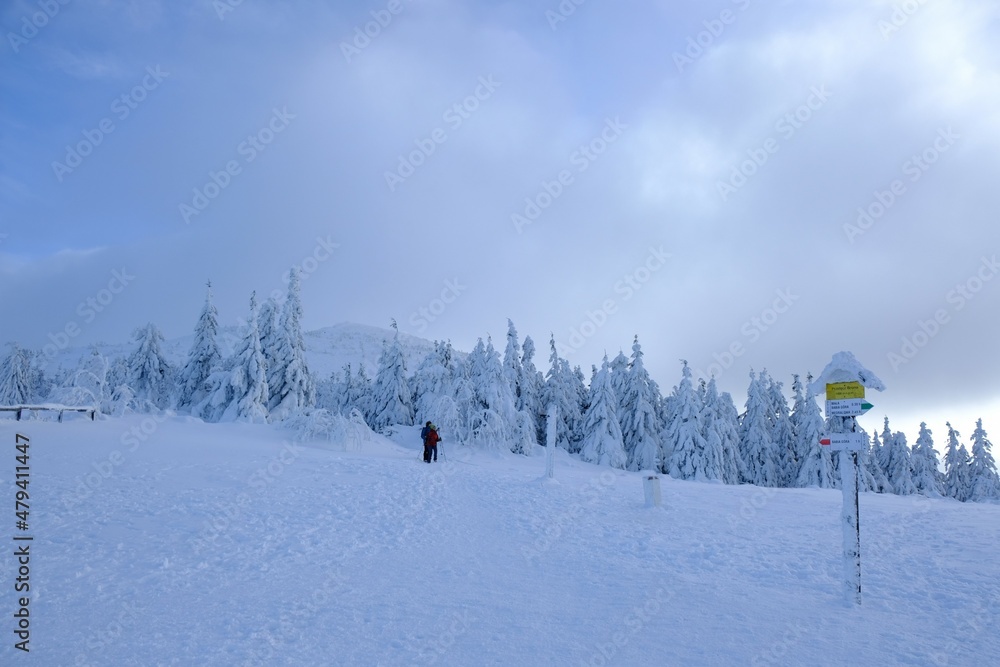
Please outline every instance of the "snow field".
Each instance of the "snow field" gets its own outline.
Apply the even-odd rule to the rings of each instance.
[[[545,459],[474,451],[443,442],[438,464],[421,463],[417,427],[400,429],[391,441],[374,435],[359,452],[331,443],[290,443],[279,426],[207,424],[189,418],[134,416],[118,420],[0,423],[0,442],[10,442],[10,456],[0,458],[0,497],[13,497],[14,432],[32,437],[32,653],[15,651],[9,613],[0,663],[51,665],[734,665],[986,665],[998,662],[1000,506],[862,493],[863,607],[854,610],[843,599],[839,490],[777,489],[676,481],[662,476],[664,507],[644,508],[641,474],[590,465],[557,451],[554,480],[542,480]],[[0,558],[0,608],[13,609],[14,558]],[[2,532],[13,534],[13,515]]]

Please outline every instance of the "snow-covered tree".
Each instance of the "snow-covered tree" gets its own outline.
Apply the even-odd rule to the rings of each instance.
[[[546,409],[541,400],[544,384],[544,377],[534,364],[534,358],[536,351],[535,345],[531,336],[526,336],[522,345],[521,363],[523,378],[521,389],[521,394],[517,398],[516,408],[520,411],[524,411],[531,415],[536,428],[536,442],[543,442],[545,437],[544,431],[546,422],[544,415]]]
[[[290,271],[287,297],[282,307],[273,364],[268,370],[269,402],[269,411],[273,419],[281,420],[296,411],[315,405],[315,382],[308,369],[305,354],[305,344],[301,328],[302,309],[301,300],[301,286],[298,268]]]
[[[862,484],[860,488],[878,493],[893,493],[894,489],[886,473],[886,469],[882,462],[886,458],[887,448],[880,438],[877,431],[873,431],[871,439],[871,446],[859,454],[859,464]],[[886,427],[883,431],[883,438],[888,428],[888,419],[885,420]],[[888,436],[891,442],[892,436],[890,431]]]
[[[413,392],[413,402],[415,413],[415,423],[422,424],[428,421],[437,422],[441,418],[437,415],[438,403],[442,397],[454,398],[454,386],[457,369],[451,344],[435,341],[433,350],[427,354],[417,367],[410,382]]]
[[[801,487],[837,488],[837,478],[831,454],[827,448],[818,443],[825,427],[811,386],[812,378],[808,376],[805,396],[802,395],[802,386],[796,374],[793,381],[794,403],[794,410],[792,414],[793,434],[793,446],[800,463],[795,485]]]
[[[992,446],[982,425],[982,419],[977,419],[976,428],[971,437],[973,443],[969,469],[970,485],[969,501],[982,501],[1000,498],[1000,478],[998,478],[997,468],[991,452]]]
[[[905,433],[897,432],[892,435],[889,445],[883,447],[887,450],[886,458],[886,474],[893,492],[899,495],[911,495],[917,493],[917,489],[913,482],[910,458],[910,450],[907,444]]]
[[[948,430],[948,443],[946,449],[944,463],[945,467],[944,486],[945,495],[956,499],[962,502],[966,502],[971,494],[971,474],[968,453],[964,446],[959,444],[960,435],[950,424],[946,423]]]
[[[773,442],[771,438],[771,421],[768,414],[770,402],[760,378],[751,371],[745,412],[740,425],[740,434],[741,454],[746,467],[747,482],[759,486],[771,487],[777,486],[779,479],[775,459]]]
[[[133,336],[137,346],[128,359],[128,384],[134,393],[135,398],[144,409],[154,408],[161,409],[168,407],[170,403],[174,377],[174,371],[162,353],[161,344],[164,340],[161,331],[151,323],[135,330]]]
[[[218,341],[218,313],[212,301],[211,283],[209,283],[204,305],[195,328],[194,340],[190,349],[187,362],[181,371],[178,379],[179,393],[177,404],[179,408],[186,408],[200,403],[208,393],[208,381],[211,374],[220,368],[223,360]]]
[[[267,369],[269,386],[269,393],[271,389],[271,382],[278,379],[274,377],[276,365],[276,359],[280,342],[280,333],[278,321],[280,316],[281,308],[273,296],[269,296],[259,307],[257,319],[257,325],[261,349]],[[234,347],[242,344],[238,338]]]
[[[766,371],[761,372],[761,381],[766,391],[769,402],[769,414],[771,425],[771,436],[774,449],[774,459],[778,477],[776,482],[778,486],[787,487],[793,486],[797,478],[799,463],[796,457],[793,428],[791,423],[787,400],[782,391],[783,384],[767,375]]]
[[[912,478],[918,493],[933,498],[941,497],[941,477],[938,469],[939,465],[938,456],[933,444],[932,433],[925,423],[921,422],[918,437],[911,452]]]
[[[703,408],[692,382],[692,373],[687,361],[682,360],[682,379],[674,393],[673,412],[665,434],[665,451],[669,452],[665,472],[678,479],[690,479],[700,481],[722,479],[721,449],[707,450],[702,419]]]
[[[582,438],[581,414],[579,397],[576,387],[576,379],[567,361],[558,356],[553,335],[550,341],[550,368],[546,375],[542,396],[542,404],[546,406],[556,404],[558,408],[557,446],[574,453],[579,451],[579,443]]]
[[[33,375],[30,352],[16,343],[12,343],[10,352],[0,365],[0,405],[14,406],[30,402],[33,396]]]
[[[705,386],[702,420],[707,453],[718,451],[721,463],[721,481],[727,484],[738,484],[742,481],[744,466],[740,456],[738,414],[727,391],[720,395],[713,376]],[[710,454],[707,459],[714,458],[715,454]]]
[[[601,465],[608,465],[614,468],[625,468],[627,460],[622,439],[622,434],[615,410],[617,400],[611,387],[609,363],[605,354],[602,367],[595,376],[590,389],[588,410],[584,416],[584,436],[581,446],[581,458],[585,461]]]
[[[378,369],[372,392],[372,429],[378,432],[385,432],[388,427],[395,424],[412,425],[414,418],[411,392],[406,375],[405,359],[399,339],[399,333],[394,319],[392,325],[395,335],[391,343],[385,343],[378,363]]]
[[[534,435],[532,431],[530,441],[524,440],[527,434],[521,430],[522,423],[514,406],[514,398],[504,374],[499,355],[490,341],[485,346],[481,338],[468,357],[468,379],[472,394],[469,415],[469,443],[475,446],[496,450],[505,449],[517,453],[529,453],[533,447]]]
[[[258,305],[255,292],[251,296],[247,330],[232,357],[225,361],[222,368],[209,378],[210,389],[206,398],[191,411],[209,421],[233,421],[255,423],[266,423],[268,419],[268,391],[266,362],[261,349],[258,326]]]
[[[661,429],[655,410],[658,399],[656,388],[644,366],[642,352],[636,335],[633,343],[631,360],[623,370],[621,364],[627,361],[621,352],[612,363],[610,378],[614,390],[616,378],[624,375],[615,393],[619,402],[619,422],[622,428],[623,441],[627,457],[627,469],[635,471],[644,470],[660,472],[663,468],[663,442]]]
[[[538,422],[536,413],[538,409],[536,380],[533,370],[525,369],[522,348],[518,340],[518,335],[512,320],[508,319],[507,343],[503,360],[503,374],[510,387],[514,402],[516,429],[524,432],[517,440],[528,443],[527,450],[517,453],[527,453],[532,450],[537,441]]]

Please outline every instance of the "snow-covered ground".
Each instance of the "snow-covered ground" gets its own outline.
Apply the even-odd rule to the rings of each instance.
[[[280,426],[205,424],[188,418],[139,416],[94,422],[70,417],[64,424],[0,420],[0,497],[8,512],[0,521],[0,536],[11,546],[13,534],[31,534],[31,653],[14,649],[17,562],[9,545],[0,557],[3,665],[961,665],[1000,665],[1000,558],[1000,506],[864,494],[861,511],[864,605],[853,609],[843,597],[839,491],[737,487],[663,479],[664,508],[644,508],[641,475],[597,467],[558,454],[555,481],[541,482],[545,458],[473,452],[443,443],[441,461],[430,466],[419,461],[415,429],[349,446],[328,443],[293,445]],[[25,533],[14,529],[15,432],[30,436],[30,529]]]

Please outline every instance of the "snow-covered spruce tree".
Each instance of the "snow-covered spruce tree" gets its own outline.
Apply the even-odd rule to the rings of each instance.
[[[378,364],[378,369],[372,392],[372,430],[383,433],[393,424],[412,425],[414,418],[412,403],[412,394],[407,380],[405,359],[399,339],[399,331],[394,319],[391,324],[396,334],[391,343],[384,344]]]
[[[342,384],[342,378],[340,374],[335,371],[331,371],[329,377],[325,379],[319,379],[316,383],[316,407],[322,409],[326,410],[332,414],[340,414],[340,409],[343,403],[343,398],[346,394],[341,394]]]
[[[273,296],[269,296],[260,306],[257,318],[257,325],[261,349],[267,369],[268,376],[269,392],[273,391],[270,384],[278,379],[274,376],[276,365],[276,358],[278,351],[280,334],[278,320],[282,309]]]
[[[266,423],[268,419],[267,403],[268,399],[267,372],[266,363],[261,349],[258,327],[258,305],[255,292],[251,296],[247,330],[232,357],[225,361],[222,368],[209,378],[210,392],[204,401],[192,410],[192,414],[197,414],[207,421],[231,421],[255,423]]]
[[[231,383],[233,399],[223,416],[224,421],[240,421],[254,423],[266,423],[269,419],[267,404],[269,393],[266,361],[260,345],[259,332],[256,325],[258,312],[254,294],[252,294],[250,307],[249,328],[241,348],[236,351],[235,358],[236,365],[231,376]]]
[[[575,386],[575,378],[566,361],[558,356],[553,334],[550,340],[550,368],[546,375],[545,383],[542,393],[542,404],[546,406],[556,404],[558,409],[557,446],[573,453],[578,452],[581,438],[581,415],[578,396]]]
[[[422,424],[428,421],[435,422],[441,420],[436,413],[439,400],[443,397],[454,398],[454,385],[457,369],[452,358],[453,352],[450,343],[435,341],[433,350],[427,354],[417,367],[410,381],[413,392],[413,402],[415,414],[415,423]]]
[[[884,467],[880,461],[885,458],[887,449],[877,431],[873,431],[871,438],[871,446],[859,454],[859,464],[862,476],[860,490],[866,490],[878,493],[893,493],[893,488]],[[891,443],[891,432],[889,436]]]
[[[718,479],[727,484],[739,484],[743,475],[743,466],[739,452],[738,416],[736,410],[728,393],[719,394],[714,376],[705,386],[702,419],[705,441],[706,459],[710,460],[716,456],[713,452],[718,452],[721,474]]]
[[[627,397],[629,381],[629,359],[628,359],[621,350],[610,362],[609,367],[611,387],[618,400],[617,413],[619,417],[621,427],[624,435],[626,427],[626,423],[625,415],[628,410],[627,403]],[[628,452],[628,445],[625,450]]]
[[[301,283],[298,269],[292,269],[289,275],[287,299],[281,309],[280,324],[277,333],[277,343],[274,354],[273,367],[269,367],[269,409],[272,419],[281,420],[293,413],[315,405],[315,382],[307,366],[305,354],[305,344],[301,328],[302,309],[301,300]]]
[[[536,429],[536,442],[544,442],[546,423],[544,416],[546,408],[542,403],[541,398],[544,385],[544,377],[534,364],[534,358],[536,351],[535,345],[531,336],[526,336],[522,345],[521,365],[523,374],[521,393],[517,400],[516,408],[520,411],[524,411],[531,415]]]
[[[538,422],[536,412],[538,408],[536,389],[533,385],[535,378],[530,375],[523,365],[523,352],[518,340],[518,335],[512,320],[508,319],[507,343],[504,355],[502,368],[503,374],[509,385],[513,396],[516,423],[514,428],[522,433],[516,438],[522,445],[522,449],[516,453],[529,453],[537,443]]]
[[[918,493],[931,498],[941,497],[941,476],[939,472],[939,465],[938,456],[933,444],[932,433],[925,422],[921,422],[918,437],[911,451],[912,478]]]
[[[658,399],[656,388],[644,366],[642,351],[636,335],[633,344],[631,361],[624,370],[620,364],[627,360],[621,352],[611,364],[611,378],[613,388],[615,378],[624,375],[617,393],[619,404],[619,422],[622,428],[623,441],[627,457],[627,469],[635,471],[645,470],[659,472],[663,469],[662,431],[654,409]]]
[[[978,502],[1000,498],[1000,478],[998,478],[997,468],[991,452],[992,446],[982,425],[981,417],[976,423],[976,428],[971,437],[973,443],[969,470],[970,484],[969,500]]]
[[[674,478],[703,481],[721,478],[721,452],[716,451],[711,459],[707,457],[702,418],[703,407],[700,403],[692,381],[692,372],[686,360],[682,360],[682,379],[673,394],[673,414],[665,434],[665,451],[669,452],[665,471]]]
[[[763,383],[766,389],[770,404],[769,414],[771,423],[771,436],[775,454],[774,459],[778,474],[777,486],[792,487],[797,479],[799,464],[795,454],[794,435],[787,400],[783,393],[783,384],[770,377],[765,370],[761,373]]]
[[[504,375],[499,355],[490,342],[487,347],[480,338],[468,358],[468,385],[472,394],[468,411],[469,443],[474,446],[495,451],[513,449],[512,442],[516,420],[513,396]]]
[[[948,443],[946,449],[944,461],[945,468],[944,483],[944,491],[946,496],[965,502],[969,499],[971,491],[970,466],[968,453],[964,446],[959,443],[960,433],[953,429],[949,422],[945,422],[948,429]]]
[[[33,394],[33,376],[30,353],[18,344],[12,343],[10,352],[0,365],[0,405],[12,406],[24,404],[31,401]]]
[[[487,413],[495,414],[504,426],[500,442],[506,444],[509,451],[519,454],[531,454],[536,443],[534,425],[525,414],[516,409],[514,396],[503,375],[503,370],[499,355],[488,338],[486,348],[474,361],[470,354],[470,385],[473,391],[475,406],[481,416]],[[474,413],[470,425],[470,436],[474,443],[477,439],[476,433],[480,430]],[[489,444],[482,438],[478,438],[481,444]],[[489,419],[482,422],[488,424]]]
[[[195,328],[195,333],[186,364],[180,372],[178,383],[179,394],[177,404],[179,408],[188,408],[201,402],[208,393],[208,380],[212,373],[222,366],[222,356],[218,342],[218,313],[212,301],[211,283],[209,281],[204,305]]]
[[[879,466],[884,473],[886,478],[889,479],[890,456],[889,452],[893,439],[893,433],[890,427],[888,416],[884,417],[883,429],[881,435],[881,444],[877,439],[873,438],[873,443],[871,451],[875,458]]]
[[[161,345],[164,339],[162,334],[154,324],[150,323],[143,327],[137,328],[132,335],[137,346],[128,359],[128,384],[134,393],[138,405],[143,409],[164,409],[170,405],[174,378],[174,370],[162,354]]]
[[[838,479],[831,455],[827,447],[823,447],[819,442],[824,429],[824,423],[812,390],[812,377],[808,375],[806,394],[802,396],[802,386],[796,374],[793,384],[793,391],[795,395],[794,410],[792,414],[793,434],[793,446],[801,463],[795,483],[799,487],[837,488]]]
[[[96,347],[91,348],[91,353],[81,358],[79,366],[71,373],[65,379],[60,385],[53,388],[49,395],[49,400],[56,403],[65,405],[94,407],[101,413],[110,414],[108,407],[110,392],[107,381],[107,377],[109,366],[108,362]]]
[[[882,445],[888,451],[885,457],[887,466],[886,473],[893,493],[900,495],[912,495],[918,492],[913,482],[910,458],[910,450],[907,444],[905,433],[897,432],[892,435],[888,446]]]
[[[772,487],[777,486],[779,478],[774,453],[774,447],[771,435],[768,411],[770,404],[766,394],[766,389],[752,370],[745,410],[740,426],[740,435],[741,455],[746,467],[746,481],[757,486]]]
[[[584,436],[581,446],[581,457],[584,461],[624,469],[627,461],[620,426],[615,410],[617,400],[611,387],[609,363],[605,354],[602,366],[595,376],[590,388],[589,403],[588,409],[584,417]]]
[[[347,394],[348,402],[341,410],[345,417],[353,410],[358,410],[363,416],[367,424],[371,425],[374,419],[373,408],[373,383],[366,370],[363,362],[359,362],[356,375],[350,377]]]

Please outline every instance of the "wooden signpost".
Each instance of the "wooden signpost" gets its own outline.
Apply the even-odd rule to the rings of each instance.
[[[864,414],[874,406],[865,400],[865,387],[883,391],[884,385],[872,372],[862,367],[850,352],[839,352],[812,385],[817,395],[825,383],[826,399],[827,434],[820,439],[820,445],[842,453],[839,458],[843,496],[842,523],[845,576],[844,585],[847,598],[856,605],[861,605],[861,553],[859,499],[859,463],[858,454],[866,445],[864,434],[857,429],[856,417]]]

